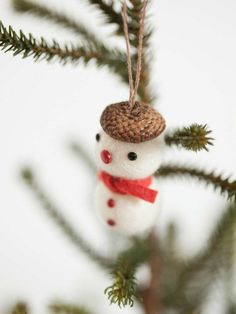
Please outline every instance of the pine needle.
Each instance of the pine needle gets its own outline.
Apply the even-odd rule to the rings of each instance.
[[[204,170],[197,169],[195,168],[177,165],[165,165],[160,168],[156,174],[156,176],[165,178],[168,177],[187,177],[196,179],[206,184],[207,186],[210,185],[216,190],[217,190],[223,195],[227,195],[228,199],[232,201],[236,201],[236,181],[233,181],[229,178],[231,177],[223,178],[223,175],[217,175],[213,172],[209,172],[209,173]]]
[[[89,170],[91,170],[92,173],[95,174],[97,170],[97,168],[94,162],[91,157],[88,153],[82,146],[79,142],[72,142],[70,145],[70,147],[73,152],[78,158],[83,160],[83,162],[87,165]]]
[[[149,247],[145,240],[134,239],[134,245],[129,249],[120,254],[114,267],[111,273],[113,280],[113,284],[105,289],[105,293],[110,301],[111,305],[113,303],[118,305],[119,307],[123,307],[127,306],[133,307],[134,303],[134,300],[139,298],[137,291],[137,282],[135,276],[135,274],[139,266],[147,261],[150,255]]]
[[[57,314],[90,314],[89,310],[88,312],[84,307],[76,306],[78,305],[67,304],[59,302],[55,303],[54,303],[49,306],[49,309],[52,313]]]
[[[125,81],[127,81],[126,74],[126,65],[125,61],[126,59],[125,54],[121,53],[118,49],[109,50],[104,46],[98,47],[92,44],[85,42],[82,45],[75,47],[71,44],[62,46],[54,39],[50,45],[43,37],[39,39],[34,38],[32,34],[25,35],[21,30],[18,35],[11,26],[7,29],[0,20],[0,49],[6,52],[12,52],[13,56],[20,55],[24,58],[31,57],[36,61],[47,60],[45,61],[57,60],[63,64],[71,63],[75,65],[79,63],[88,64],[91,60],[95,60],[97,67],[106,66],[116,74],[117,74]]]
[[[97,7],[102,13],[105,17],[108,23],[115,24],[119,26],[122,26],[122,18],[120,13],[116,12],[114,8],[113,2],[112,0],[109,4],[102,0],[87,0],[89,3]]]
[[[89,41],[96,43],[98,41],[95,37],[95,35],[91,33],[87,27],[80,22],[72,20],[72,19],[62,13],[59,13],[55,11],[50,9],[44,5],[34,2],[27,0],[12,0],[13,7],[17,12],[24,13],[28,13],[36,16],[56,23],[66,28],[83,37]]]
[[[16,304],[13,309],[11,313],[12,314],[28,314],[29,312],[28,313],[28,308],[26,304],[22,302],[20,302]]]
[[[193,150],[191,151],[197,152],[204,149],[204,150],[208,151],[208,146],[213,145],[213,138],[208,136],[212,131],[207,128],[207,125],[193,124],[188,127],[178,128],[178,129],[171,132],[165,136],[165,140],[166,144],[170,146],[175,145],[179,147],[182,147],[188,150]]]
[[[24,180],[27,185],[40,203],[47,214],[66,236],[79,250],[84,252],[89,257],[103,268],[108,269],[112,266],[112,262],[93,249],[89,245],[79,234],[73,227],[66,219],[62,214],[62,213],[52,202],[37,181],[31,168],[27,167],[21,170],[21,176]]]

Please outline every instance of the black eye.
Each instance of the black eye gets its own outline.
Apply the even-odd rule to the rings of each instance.
[[[132,161],[136,160],[137,158],[137,154],[134,152],[129,152],[128,155],[128,159]]]
[[[96,141],[99,142],[100,138],[100,134],[98,132],[96,135]]]

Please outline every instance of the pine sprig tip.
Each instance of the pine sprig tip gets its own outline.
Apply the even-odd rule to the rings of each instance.
[[[118,267],[113,271],[112,275],[114,279],[114,284],[105,289],[104,293],[107,294],[108,298],[109,299],[111,304],[117,304],[120,308],[129,305],[127,306],[133,307],[137,292],[137,285],[136,280],[134,275],[136,270],[136,268],[133,269],[133,271],[130,271],[130,267],[125,264],[125,261],[119,261],[118,263]]]
[[[208,146],[212,146],[213,144],[213,138],[209,136],[212,132],[213,131],[209,130],[207,125],[206,124],[204,125],[195,123],[191,125],[190,126],[177,129],[171,132],[165,136],[165,140],[166,144],[170,146],[175,145],[181,147],[181,146],[187,150],[190,150],[196,152],[203,150],[208,151]]]

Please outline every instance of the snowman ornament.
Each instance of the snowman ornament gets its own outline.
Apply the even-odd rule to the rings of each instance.
[[[159,167],[162,162],[165,144],[162,134],[165,128],[165,121],[161,115],[149,105],[141,102],[136,102],[131,111],[128,102],[121,102],[107,107],[102,114],[101,119],[102,130],[96,136],[97,143],[96,154],[98,169],[98,181],[96,189],[95,202],[96,209],[105,224],[111,228],[129,236],[139,234],[149,230],[155,224],[157,216],[160,210],[160,203],[158,186],[158,182],[154,181],[153,175]]]
[[[165,127],[165,121],[161,114],[150,105],[135,99],[137,93],[141,69],[143,28],[145,11],[147,0],[144,0],[143,10],[141,10],[138,55],[135,85],[133,87],[132,71],[127,20],[127,8],[125,2],[123,8],[123,18],[126,43],[130,93],[130,97],[129,101],[120,102],[107,106],[101,115],[100,122],[102,129],[96,136],[97,145],[96,148],[96,158],[98,169],[98,181],[95,193],[95,206],[96,210],[103,221],[111,230],[115,230],[128,236],[131,236],[143,233],[151,229],[155,224],[160,208],[160,198],[158,186],[158,182],[154,181],[153,175],[157,170],[162,162],[165,144],[163,134]]]

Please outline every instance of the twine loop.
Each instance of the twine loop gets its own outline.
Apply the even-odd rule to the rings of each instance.
[[[149,0],[144,0],[143,2],[143,6],[140,13],[139,28],[138,40],[137,55],[137,67],[135,81],[133,80],[132,65],[131,51],[129,37],[128,21],[127,6],[126,0],[123,1],[122,15],[124,31],[125,38],[126,44],[127,55],[128,75],[130,93],[129,100],[129,104],[132,110],[135,104],[137,94],[139,85],[142,67],[143,44],[144,30],[144,26],[145,14],[148,1]]]

